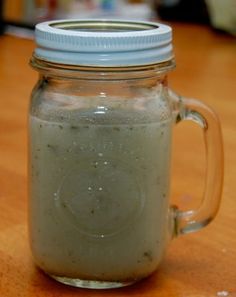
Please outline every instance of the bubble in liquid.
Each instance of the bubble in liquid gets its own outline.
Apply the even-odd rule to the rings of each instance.
[[[54,200],[57,201],[59,197],[58,198],[58,193],[56,191],[54,194],[53,192]]]
[[[96,168],[98,167],[98,162],[96,161],[94,162],[93,163],[93,167]]]

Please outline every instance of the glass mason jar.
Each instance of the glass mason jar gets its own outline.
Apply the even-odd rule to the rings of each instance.
[[[31,247],[36,264],[49,275],[60,282],[74,286],[93,288],[110,288],[128,285],[153,273],[157,268],[162,258],[169,240],[177,235],[195,231],[205,226],[214,218],[219,206],[222,184],[222,142],[219,121],[211,109],[199,101],[191,99],[186,99],[176,95],[168,88],[167,73],[174,68],[174,59],[172,49],[171,28],[162,24],[138,22],[81,20],[79,21],[55,21],[38,24],[36,28],[36,40],[37,46],[30,63],[39,73],[39,79],[32,93],[29,122],[29,223]],[[175,206],[171,206],[169,201],[171,145],[173,125],[182,120],[191,120],[199,124],[205,136],[207,163],[205,190],[200,208],[195,210],[181,211]]]

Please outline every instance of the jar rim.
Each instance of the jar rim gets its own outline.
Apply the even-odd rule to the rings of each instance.
[[[134,78],[139,78],[162,75],[167,73],[175,68],[176,64],[174,59],[167,61],[159,63],[144,65],[128,66],[122,67],[112,66],[114,67],[95,66],[73,65],[53,62],[42,59],[33,54],[29,62],[30,66],[41,74],[45,76],[52,76],[72,78],[104,80],[120,80],[124,79],[127,80],[126,74],[130,74],[131,79]]]
[[[139,22],[119,20],[107,20],[103,19],[99,20],[93,19],[83,19],[81,20],[65,20],[59,21],[49,22],[49,26],[59,29],[64,30],[68,30],[78,32],[85,32],[90,35],[97,36],[97,34],[102,33],[102,35],[110,35],[115,36],[118,32],[122,32],[122,34],[126,32],[129,34],[133,31],[137,33],[137,31],[153,30],[159,28],[159,24],[152,22],[145,22],[139,21]]]

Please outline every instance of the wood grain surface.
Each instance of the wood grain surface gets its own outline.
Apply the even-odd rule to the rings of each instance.
[[[30,92],[37,79],[37,74],[27,65],[34,47],[33,41],[7,36],[0,37],[0,297],[62,297],[125,296],[142,297],[146,296],[165,297],[220,297],[225,296],[236,297],[236,156],[236,40],[232,37],[218,34],[205,27],[173,23],[174,33],[174,40],[177,68],[170,74],[169,81],[171,87],[184,96],[198,98],[213,107],[221,119],[224,140],[225,154],[225,180],[221,207],[217,217],[208,227],[196,233],[179,237],[173,240],[159,269],[155,274],[135,285],[126,288],[103,291],[70,288],[50,279],[34,266],[29,248],[27,230],[27,114]],[[190,123],[180,123],[175,129],[173,144],[172,185],[172,201],[177,204],[183,209],[197,207],[201,199],[204,181],[204,169],[205,163],[202,133],[198,127]]]

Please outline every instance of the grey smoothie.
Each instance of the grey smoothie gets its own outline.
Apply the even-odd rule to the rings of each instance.
[[[31,115],[30,119],[31,157],[31,169],[32,181],[30,186],[31,204],[30,230],[32,250],[37,263],[43,270],[52,275],[73,278],[113,281],[130,281],[144,277],[154,271],[160,262],[166,245],[168,222],[167,214],[169,181],[171,128],[171,119],[167,116],[161,119],[165,111],[163,108],[158,111],[148,113],[140,111],[118,109],[110,112],[99,112],[92,110],[60,110],[52,114],[45,109],[40,115]]]

